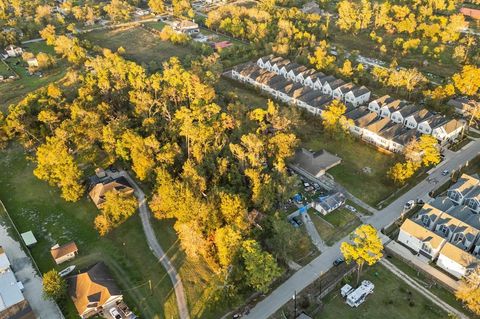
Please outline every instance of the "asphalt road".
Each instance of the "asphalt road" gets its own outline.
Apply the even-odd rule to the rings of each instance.
[[[124,170],[116,174],[108,174],[114,177],[120,175],[126,178],[133,188],[139,203],[139,211],[144,231],[149,247],[152,252],[158,259],[167,272],[173,285],[176,297],[178,310],[179,310],[179,315],[181,319],[189,319],[189,315],[186,297],[185,296],[183,284],[178,273],[160,245],[157,239],[150,222],[151,215],[145,194],[132,178]]]
[[[299,270],[277,288],[268,296],[254,307],[245,318],[258,319],[263,319],[271,316],[287,302],[290,300],[296,291],[298,293],[315,281],[320,275],[332,267],[333,261],[342,255],[339,250],[341,242],[350,240],[348,235],[330,247],[323,251],[321,255]],[[427,198],[429,192],[441,185],[449,179],[449,176],[442,176],[442,171],[447,169],[451,172],[458,169],[473,158],[480,154],[480,141],[474,141],[461,151],[453,154],[444,162],[443,162],[432,171],[429,176],[429,180],[436,180],[439,182],[428,182],[425,180],[421,182],[376,214],[365,219],[364,223],[373,225],[379,230],[388,225],[398,218],[402,213],[404,205],[408,200],[420,198]]]

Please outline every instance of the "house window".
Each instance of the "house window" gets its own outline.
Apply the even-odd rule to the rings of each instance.
[[[464,239],[464,234],[460,233],[457,233],[455,236],[454,242],[462,242],[463,244],[465,237]]]
[[[446,236],[448,236],[449,229],[445,225],[441,225],[440,227],[440,231]]]
[[[431,220],[430,219],[428,216],[424,215],[422,217],[422,222],[425,226],[429,227],[430,225]]]
[[[421,251],[422,250],[427,253],[430,254],[432,253],[432,249],[428,244],[424,243],[422,245]]]

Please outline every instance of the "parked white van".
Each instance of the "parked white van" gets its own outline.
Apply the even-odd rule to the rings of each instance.
[[[354,290],[353,287],[348,284],[345,284],[341,289],[341,294],[343,298],[344,296],[344,298]]]

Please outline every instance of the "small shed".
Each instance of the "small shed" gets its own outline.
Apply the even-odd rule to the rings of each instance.
[[[57,265],[75,258],[76,254],[78,254],[78,249],[74,241],[68,243],[61,246],[57,244],[52,247],[50,252]]]
[[[32,231],[28,231],[23,233],[22,232],[21,236],[24,242],[27,247],[30,247],[37,243],[37,241]]]

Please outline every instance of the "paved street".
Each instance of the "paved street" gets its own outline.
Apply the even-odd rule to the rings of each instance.
[[[254,307],[246,318],[259,319],[267,318],[271,316],[287,302],[291,299],[295,291],[298,293],[312,283],[319,277],[321,273],[326,272],[331,267],[334,260],[340,256],[339,249],[341,242],[349,240],[348,235],[332,246],[322,252],[322,254],[298,271],[277,288],[268,296]],[[447,168],[450,172],[456,170],[467,162],[477,156],[480,152],[480,141],[474,141],[461,151],[453,154],[449,157],[448,161],[431,171],[429,177],[430,182],[424,180],[386,207],[374,215],[364,219],[365,223],[371,224],[379,230],[388,225],[398,218],[402,213],[404,205],[408,200],[427,197],[430,191],[434,190],[448,180],[450,176],[442,176],[441,172]],[[432,182],[436,180],[439,182]]]
[[[145,194],[132,178],[124,170],[119,173],[109,173],[110,176],[114,177],[120,175],[127,179],[134,189],[135,195],[139,202],[139,210],[143,228],[149,246],[152,252],[158,259],[167,272],[173,285],[175,292],[180,319],[188,319],[189,315],[186,297],[185,296],[183,284],[178,273],[158,242],[150,222],[151,215]]]

